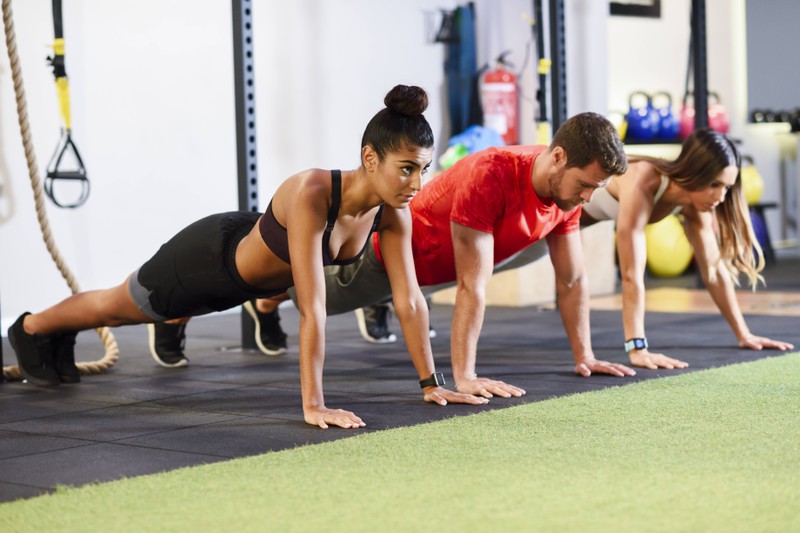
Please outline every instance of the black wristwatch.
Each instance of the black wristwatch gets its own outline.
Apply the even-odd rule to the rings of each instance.
[[[434,372],[431,376],[425,379],[419,381],[420,387],[423,388],[430,386],[441,386],[446,384],[446,382],[443,373],[439,372]]]

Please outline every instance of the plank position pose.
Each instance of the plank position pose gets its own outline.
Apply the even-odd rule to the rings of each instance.
[[[415,277],[411,247],[411,216],[408,206],[432,160],[433,134],[423,114],[429,100],[421,88],[398,85],[387,94],[384,107],[368,123],[361,144],[361,166],[349,171],[310,169],[288,178],[277,190],[265,214],[233,212],[209,216],[188,226],[162,246],[156,254],[121,284],[113,288],[79,293],[37,314],[23,313],[11,328],[9,337],[24,378],[41,386],[80,380],[73,358],[76,332],[96,327],[155,322],[229,309],[252,299],[284,294],[288,287],[295,286],[300,316],[299,350],[303,411],[306,423],[324,428],[330,424],[351,429],[366,425],[355,413],[325,406],[322,383],[325,348],[326,295],[323,265],[344,265],[356,263],[370,246],[370,236],[375,230],[381,236],[388,279],[412,360],[424,386],[424,400],[443,405],[448,402],[485,403],[486,399],[450,391],[438,386],[428,335],[428,309]]]
[[[644,279],[646,263],[645,227],[673,213],[680,214],[685,233],[694,250],[694,256],[704,282],[713,300],[732,329],[740,347],[758,350],[769,348],[784,350],[793,348],[792,344],[755,335],[748,328],[738,304],[734,288],[743,273],[753,288],[762,278],[759,273],[765,267],[762,251],[754,234],[742,188],[740,155],[734,144],[727,136],[709,129],[698,129],[684,141],[680,154],[675,160],[647,157],[630,157],[628,170],[624,175],[613,177],[606,188],[597,192],[583,208],[580,224],[589,225],[602,220],[616,220],[616,238],[622,283],[623,317],[625,348],[633,365],[650,368],[685,368],[687,363],[656,352],[650,352],[645,333],[645,296]]]
[[[451,333],[451,355],[457,391],[486,397],[520,395],[526,393],[521,388],[476,375],[477,344],[484,318],[486,286],[495,267],[545,237],[555,271],[559,308],[573,354],[575,372],[585,377],[598,372],[619,376],[635,375],[629,367],[596,359],[591,346],[587,280],[579,231],[580,206],[608,182],[611,175],[621,175],[627,170],[627,162],[620,139],[609,121],[596,113],[582,113],[569,119],[558,129],[550,146],[524,146],[492,148],[467,156],[427,183],[411,203],[413,255],[418,281],[424,288],[435,289],[455,281],[457,290]],[[356,263],[326,269],[327,311],[334,314],[377,303],[392,295],[386,260],[387,244],[382,235],[374,235],[372,245]]]
[[[793,349],[792,344],[755,335],[748,328],[738,304],[734,288],[743,273],[753,287],[763,278],[759,274],[764,266],[762,251],[754,236],[741,184],[741,158],[735,145],[727,136],[709,129],[699,129],[686,139],[676,160],[646,157],[630,157],[627,173],[613,176],[606,187],[596,191],[582,208],[580,223],[582,228],[606,220],[616,220],[616,239],[622,280],[624,345],[632,365],[649,368],[686,368],[687,363],[650,350],[645,333],[645,286],[646,248],[645,227],[674,213],[682,216],[684,230],[692,246],[702,278],[713,300],[732,329],[740,347],[758,350],[769,348],[781,350]],[[537,242],[510,260],[501,269],[518,268],[547,255],[546,248]],[[386,316],[369,310],[366,316]],[[377,324],[375,329],[388,331],[385,325]]]

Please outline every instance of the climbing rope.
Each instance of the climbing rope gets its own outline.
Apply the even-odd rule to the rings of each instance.
[[[80,292],[78,283],[55,245],[47,217],[41,181],[33,147],[21,70],[18,54],[10,0],[2,0],[2,8],[7,48],[13,79],[19,123],[31,184],[33,190],[36,212],[41,232],[48,251],[73,294]],[[119,349],[116,341],[108,327],[101,327],[96,330],[105,348],[105,354],[102,359],[92,362],[83,362],[76,364],[82,374],[95,374],[104,372],[115,364],[119,357]],[[9,379],[20,379],[20,372],[17,366],[5,366],[2,373]]]

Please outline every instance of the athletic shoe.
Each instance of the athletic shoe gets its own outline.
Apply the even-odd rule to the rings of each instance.
[[[255,341],[261,352],[267,355],[274,356],[284,354],[287,350],[287,337],[280,324],[280,316],[277,308],[272,313],[263,313],[258,310],[253,300],[244,303],[243,307],[255,322]]]
[[[394,343],[397,339],[395,335],[388,330],[388,320],[390,313],[390,306],[387,304],[378,304],[358,309],[355,312],[360,333],[367,342],[378,344]]]
[[[25,312],[18,319],[9,329],[9,341],[15,352],[21,375],[30,382],[42,386],[57,386],[60,381],[54,365],[54,343],[56,335],[50,335],[28,334],[23,327],[24,318],[31,313]]]
[[[81,381],[80,372],[75,363],[75,359],[74,348],[76,340],[77,332],[69,332],[56,335],[55,344],[55,368],[61,383],[77,383]]]
[[[150,352],[153,358],[159,365],[169,368],[174,368],[183,367],[188,365],[188,361],[183,352],[185,345],[186,338],[185,334],[186,324],[170,324],[163,322],[147,324],[149,339],[149,344]]]

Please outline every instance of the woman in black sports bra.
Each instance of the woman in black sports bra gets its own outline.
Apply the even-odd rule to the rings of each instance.
[[[398,85],[387,94],[384,108],[371,119],[362,138],[361,166],[350,171],[306,170],[287,179],[276,192],[265,215],[247,212],[232,212],[209,216],[188,226],[160,248],[158,252],[122,284],[110,289],[79,293],[36,315],[25,312],[10,329],[10,339],[24,377],[40,386],[80,380],[74,361],[73,347],[78,330],[162,321],[227,309],[256,298],[263,298],[282,293],[290,286],[296,286],[300,316],[299,343],[303,407],[305,422],[325,428],[330,424],[346,428],[364,427],[364,422],[352,412],[326,407],[322,390],[326,316],[323,265],[345,263],[359,258],[374,230],[381,231],[382,250],[393,291],[396,311],[401,321],[408,348],[423,386],[425,402],[485,403],[485,399],[450,391],[440,386],[429,343],[427,307],[416,280],[411,250],[411,221],[408,206],[432,160],[433,134],[423,114],[429,100],[421,88]]]

